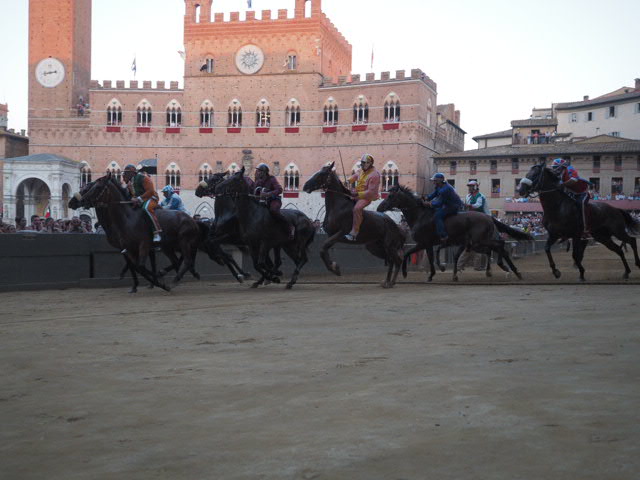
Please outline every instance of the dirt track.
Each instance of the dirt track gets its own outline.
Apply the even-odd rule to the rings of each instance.
[[[640,470],[640,331],[638,327],[639,285],[518,285],[488,286],[437,284],[451,278],[449,272],[437,276],[434,285],[408,284],[387,291],[373,285],[337,285],[303,282],[288,292],[278,285],[255,291],[238,284],[187,284],[170,293],[142,290],[136,297],[125,294],[126,289],[58,291],[0,294],[4,310],[0,323],[2,373],[0,399],[0,478],[15,479],[506,479],[638,479]],[[622,270],[618,260],[595,248],[587,259],[587,278],[596,281],[619,280]],[[543,257],[518,261],[526,280],[551,280]],[[565,282],[577,278],[566,254],[558,255]],[[464,272],[460,282],[485,281],[480,272]],[[633,283],[640,279],[640,270],[634,267]],[[420,281],[423,274],[412,274],[409,280]]]

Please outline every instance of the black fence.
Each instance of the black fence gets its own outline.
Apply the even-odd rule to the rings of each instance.
[[[0,235],[0,291],[11,291],[41,289],[52,289],[126,286],[130,280],[119,280],[119,275],[124,265],[122,255],[107,243],[105,235],[93,234],[49,234],[23,233]],[[385,271],[383,260],[374,257],[362,246],[338,244],[331,251],[331,257],[340,264],[345,274],[360,274]],[[195,268],[204,279],[231,280],[229,271],[210,260],[203,252],[199,252]],[[323,234],[318,234],[310,248],[309,263],[303,268],[303,277],[310,275],[327,274],[327,270],[319,255],[321,245],[328,238]],[[543,248],[543,240],[530,243],[513,244],[515,256],[523,256],[538,252]],[[238,262],[242,261],[244,270],[253,271],[249,257],[234,249],[229,249]],[[442,258],[445,263],[451,264],[454,250],[450,248],[443,251]],[[292,262],[283,254],[283,271],[287,274],[293,270]],[[166,266],[168,262],[164,255],[158,255],[159,268]],[[419,270],[422,266],[415,258],[410,268]],[[189,281],[192,277],[187,273],[184,280]]]

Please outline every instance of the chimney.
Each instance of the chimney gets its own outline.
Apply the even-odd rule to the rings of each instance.
[[[589,100],[589,96],[588,95],[584,95],[586,96],[583,96],[583,101],[587,101]]]
[[[636,78],[635,81],[635,88],[636,90],[640,90],[640,78]]]

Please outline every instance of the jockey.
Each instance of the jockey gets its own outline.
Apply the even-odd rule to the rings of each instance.
[[[551,168],[554,173],[560,177],[560,184],[566,189],[571,192],[572,196],[575,200],[578,208],[578,227],[582,235],[589,235],[586,219],[586,207],[589,199],[588,190],[590,182],[580,177],[576,169],[565,160],[561,158],[557,158],[553,160]]]
[[[161,201],[160,205],[164,208],[171,210],[175,210],[184,212],[188,214],[188,213],[180,196],[175,192],[174,188],[170,185],[166,185],[162,190],[162,192],[165,198]]]
[[[295,226],[289,223],[280,211],[282,206],[281,194],[283,193],[283,189],[275,176],[270,175],[269,168],[265,163],[260,163],[256,168],[254,191],[256,195],[259,195],[260,199],[265,201],[270,212],[275,219],[286,228],[290,240],[293,240],[295,235]]]
[[[479,183],[475,180],[471,180],[467,183],[469,194],[466,196],[465,203],[466,210],[479,212],[489,214],[489,211],[486,198],[479,190]]]
[[[353,211],[353,220],[351,232],[343,237],[350,241],[355,241],[360,229],[361,224],[363,220],[363,210],[373,201],[378,199],[379,190],[381,179],[380,173],[375,169],[373,156],[369,154],[364,154],[361,158],[361,171],[350,177],[348,181],[349,185],[355,185],[355,188],[351,188],[351,196],[356,202]]]
[[[443,244],[448,240],[448,235],[445,226],[444,221],[446,217],[457,214],[463,205],[461,200],[451,185],[446,182],[444,174],[440,173],[435,173],[431,178],[435,186],[434,192],[429,195],[426,200],[425,205],[434,207],[436,211],[434,216],[435,220],[436,230]]]
[[[137,172],[135,165],[129,164],[124,168],[123,175],[123,179],[127,185],[133,197],[134,206],[141,206],[152,223],[153,233],[153,242],[158,244],[161,240],[160,234],[162,231],[155,213],[158,203],[159,198],[152,181],[149,176],[141,172]]]

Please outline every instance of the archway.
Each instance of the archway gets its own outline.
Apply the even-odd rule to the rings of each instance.
[[[51,199],[51,193],[47,184],[42,180],[35,178],[29,178],[19,183],[16,194],[16,217],[26,217],[28,222],[32,215],[44,216]]]

